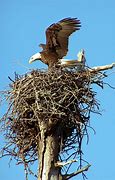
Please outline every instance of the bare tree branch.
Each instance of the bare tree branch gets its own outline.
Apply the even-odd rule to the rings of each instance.
[[[88,69],[88,71],[93,72],[103,71],[106,70],[111,69],[115,67],[115,61],[114,63],[107,65],[101,66],[93,67],[90,69]]]
[[[55,167],[60,167],[70,164],[74,163],[72,162],[77,162],[77,160],[73,159],[75,160],[71,160],[66,162],[61,162],[59,161],[55,163]]]
[[[88,170],[91,165],[90,164],[82,168],[77,171],[67,175],[64,175],[62,179],[65,180],[67,180],[81,173],[83,173],[83,172]]]

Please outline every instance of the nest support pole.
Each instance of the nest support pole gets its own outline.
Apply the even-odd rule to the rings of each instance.
[[[60,172],[60,167],[55,167],[55,163],[57,162],[59,153],[59,139],[57,135],[58,134],[58,130],[55,131],[55,134],[51,135],[52,134],[47,134],[47,127],[45,122],[44,124],[43,120],[40,125],[40,138],[38,142],[38,148],[39,164],[39,171],[38,180],[59,180]]]

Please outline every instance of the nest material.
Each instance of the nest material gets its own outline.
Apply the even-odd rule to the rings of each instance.
[[[102,84],[98,77],[96,81],[95,79],[99,74],[91,74],[87,71],[81,72],[72,71],[67,69],[58,69],[58,70],[50,72],[35,70],[23,76],[16,76],[15,81],[10,84],[10,90],[5,93],[5,97],[9,104],[8,110],[1,121],[4,122],[6,133],[6,137],[8,140],[8,144],[4,147],[4,151],[18,158],[22,157],[23,161],[27,156],[28,161],[32,161],[36,160],[37,156],[37,144],[39,137],[41,120],[45,122],[47,126],[46,130],[49,135],[55,133],[55,128],[59,127],[60,144],[62,152],[67,151],[67,147],[69,150],[72,144],[78,143],[77,147],[78,147],[77,151],[81,151],[81,142],[84,135],[87,131],[87,125],[89,122],[90,116],[90,112],[95,111],[95,108],[98,108],[99,106],[95,99],[96,92],[92,91],[91,84],[93,83]]]

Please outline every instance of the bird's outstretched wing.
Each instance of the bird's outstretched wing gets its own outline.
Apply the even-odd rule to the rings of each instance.
[[[49,50],[55,51],[58,54],[59,58],[63,58],[67,53],[68,49],[68,39],[71,34],[77,30],[79,30],[81,26],[80,20],[79,20],[76,18],[67,18],[63,19],[57,23],[55,23],[48,27],[46,31],[46,48]]]

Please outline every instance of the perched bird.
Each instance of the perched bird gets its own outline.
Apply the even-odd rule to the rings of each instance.
[[[81,21],[76,18],[69,18],[71,17],[63,19],[62,20],[49,26],[46,31],[46,44],[40,44],[40,48],[41,46],[43,50],[39,53],[37,53],[30,58],[29,63],[31,63],[36,60],[40,60],[44,63],[48,65],[49,68],[55,67],[58,63],[59,65],[60,59],[62,59],[67,54],[68,50],[68,44],[69,36],[74,32],[80,29],[81,25]]]

